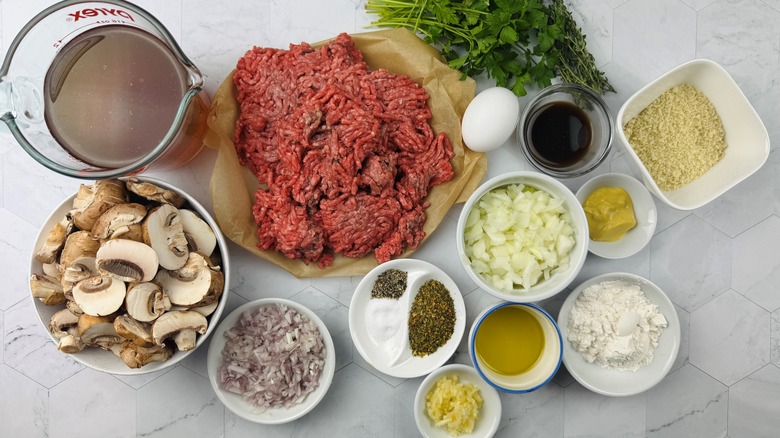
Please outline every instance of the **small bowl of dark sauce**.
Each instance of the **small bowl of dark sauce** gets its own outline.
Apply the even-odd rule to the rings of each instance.
[[[599,96],[587,88],[574,84],[563,83],[550,86],[542,90],[526,107],[518,127],[518,135],[524,156],[534,168],[550,176],[567,178],[581,176],[593,170],[605,160],[611,148],[613,135],[613,124],[612,117],[607,106]]]

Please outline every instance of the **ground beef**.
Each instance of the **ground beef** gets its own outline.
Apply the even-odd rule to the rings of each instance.
[[[254,214],[258,227],[259,248],[278,250],[288,257],[316,263],[321,267],[329,266],[337,253],[350,257],[362,257],[372,252],[380,263],[400,254],[407,248],[416,248],[424,236],[426,197],[431,188],[454,177],[450,160],[453,155],[452,146],[444,133],[436,135],[430,126],[431,112],[427,105],[428,93],[409,78],[382,70],[370,71],[349,35],[341,34],[329,44],[316,49],[305,43],[283,50],[255,47],[239,60],[234,77],[240,109],[234,140],[240,162],[256,175],[261,185],[255,196]]]

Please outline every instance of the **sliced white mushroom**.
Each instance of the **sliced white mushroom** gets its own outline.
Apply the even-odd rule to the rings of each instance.
[[[70,216],[66,216],[63,220],[56,224],[50,231],[45,242],[42,245],[36,252],[35,257],[36,260],[44,264],[54,263],[57,259],[58,252],[62,249],[65,243],[66,239],[72,228],[72,221]]]
[[[163,345],[154,345],[149,347],[141,346],[128,341],[121,344],[119,351],[119,356],[128,367],[134,369],[139,368],[153,362],[164,361],[168,360],[173,355],[173,349]]]
[[[76,315],[80,315],[84,314],[83,310],[80,308],[76,302],[72,300],[72,295],[70,299],[66,302],[66,308]]]
[[[66,308],[54,313],[50,319],[49,330],[56,339],[60,339],[68,335],[70,330],[77,327],[79,316],[73,313]]]
[[[57,349],[65,353],[70,354],[74,354],[82,351],[85,346],[80,337],[80,336],[72,334],[68,334],[60,339],[57,348]]]
[[[166,204],[170,204],[178,208],[179,207],[183,206],[186,201],[181,195],[171,190],[161,188],[151,183],[141,181],[136,178],[129,178],[126,182],[126,186],[129,191],[147,200]]]
[[[149,281],[154,277],[158,269],[158,260],[157,253],[148,245],[130,240],[118,239],[106,241],[99,249],[96,256],[96,264],[99,272],[122,281],[144,282]]]
[[[205,306],[201,306],[179,309],[182,310],[189,310],[194,311],[200,313],[205,316],[209,316],[215,311],[219,304],[219,300],[217,300]],[[171,309],[174,310],[180,310],[178,309]]]
[[[204,306],[216,302],[224,289],[224,275],[216,268],[211,266],[207,258],[200,253],[194,252],[189,255],[186,265],[176,271],[160,270],[155,278],[173,305],[188,307]]]
[[[30,288],[33,297],[38,299],[46,305],[58,305],[64,303],[66,299],[62,286],[59,281],[55,278],[44,275],[32,274],[30,278]]]
[[[115,179],[100,180],[89,186],[81,185],[73,202],[73,222],[80,230],[90,231],[99,217],[107,210],[115,205],[127,202],[127,191],[123,182]]]
[[[186,351],[195,348],[196,333],[205,334],[208,324],[205,317],[199,313],[191,311],[171,311],[164,314],[157,319],[152,326],[152,336],[153,340],[156,345],[162,345],[166,339],[173,337],[179,351]]]
[[[73,288],[73,296],[75,301],[85,314],[95,316],[102,316],[109,315],[117,311],[121,306],[125,299],[126,289],[125,283],[108,276],[101,275],[88,278],[77,283]]]
[[[123,239],[135,241],[144,243],[143,236],[143,229],[141,224],[134,224],[129,226],[125,229],[119,231],[112,236],[112,239]]]
[[[179,211],[176,207],[168,204],[163,204],[150,210],[143,223],[144,241],[157,252],[160,266],[165,269],[172,270],[179,269],[186,263],[189,252]]]
[[[158,284],[150,282],[145,282],[141,283],[133,283],[128,288],[125,300],[125,308],[127,312],[133,319],[143,322],[150,322],[154,320],[171,308],[171,303]]]
[[[62,271],[59,264],[55,263],[42,263],[42,270],[45,275],[61,280],[63,272]]]
[[[147,212],[143,205],[135,203],[124,203],[112,206],[101,215],[95,223],[92,229],[92,233],[95,238],[101,240],[106,240],[111,239],[128,232],[131,225],[140,224]]]
[[[149,324],[142,323],[126,315],[119,315],[114,321],[114,327],[117,333],[124,338],[140,346],[151,346],[153,342],[151,337]]]
[[[83,259],[94,258],[101,244],[94,238],[90,232],[86,231],[78,231],[68,235],[60,256],[59,263],[64,269],[78,263]]]
[[[97,347],[110,350],[112,345],[120,344],[124,339],[116,333],[111,317],[101,316],[100,317],[84,314],[79,317],[78,327],[80,339],[86,346]]]
[[[187,240],[189,249],[192,252],[196,251],[210,257],[216,245],[216,235],[210,226],[196,213],[191,210],[185,209],[180,209],[179,211],[186,240]]]

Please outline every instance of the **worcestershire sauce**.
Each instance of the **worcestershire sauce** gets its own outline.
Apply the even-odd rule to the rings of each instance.
[[[530,133],[529,140],[530,152],[534,158],[547,167],[564,168],[574,164],[584,157],[592,141],[592,132],[590,121],[585,112],[573,103],[565,102],[554,102],[540,109],[530,123],[529,129]]]

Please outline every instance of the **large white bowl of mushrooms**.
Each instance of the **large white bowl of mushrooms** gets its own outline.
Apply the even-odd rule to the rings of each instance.
[[[95,181],[81,186],[78,192],[56,208],[42,228],[33,250],[30,273],[31,295],[41,322],[47,329],[57,349],[80,363],[97,370],[114,374],[141,374],[156,371],[179,362],[201,345],[213,330],[224,308],[229,282],[229,260],[226,242],[213,218],[192,196],[165,182],[147,176]]]

